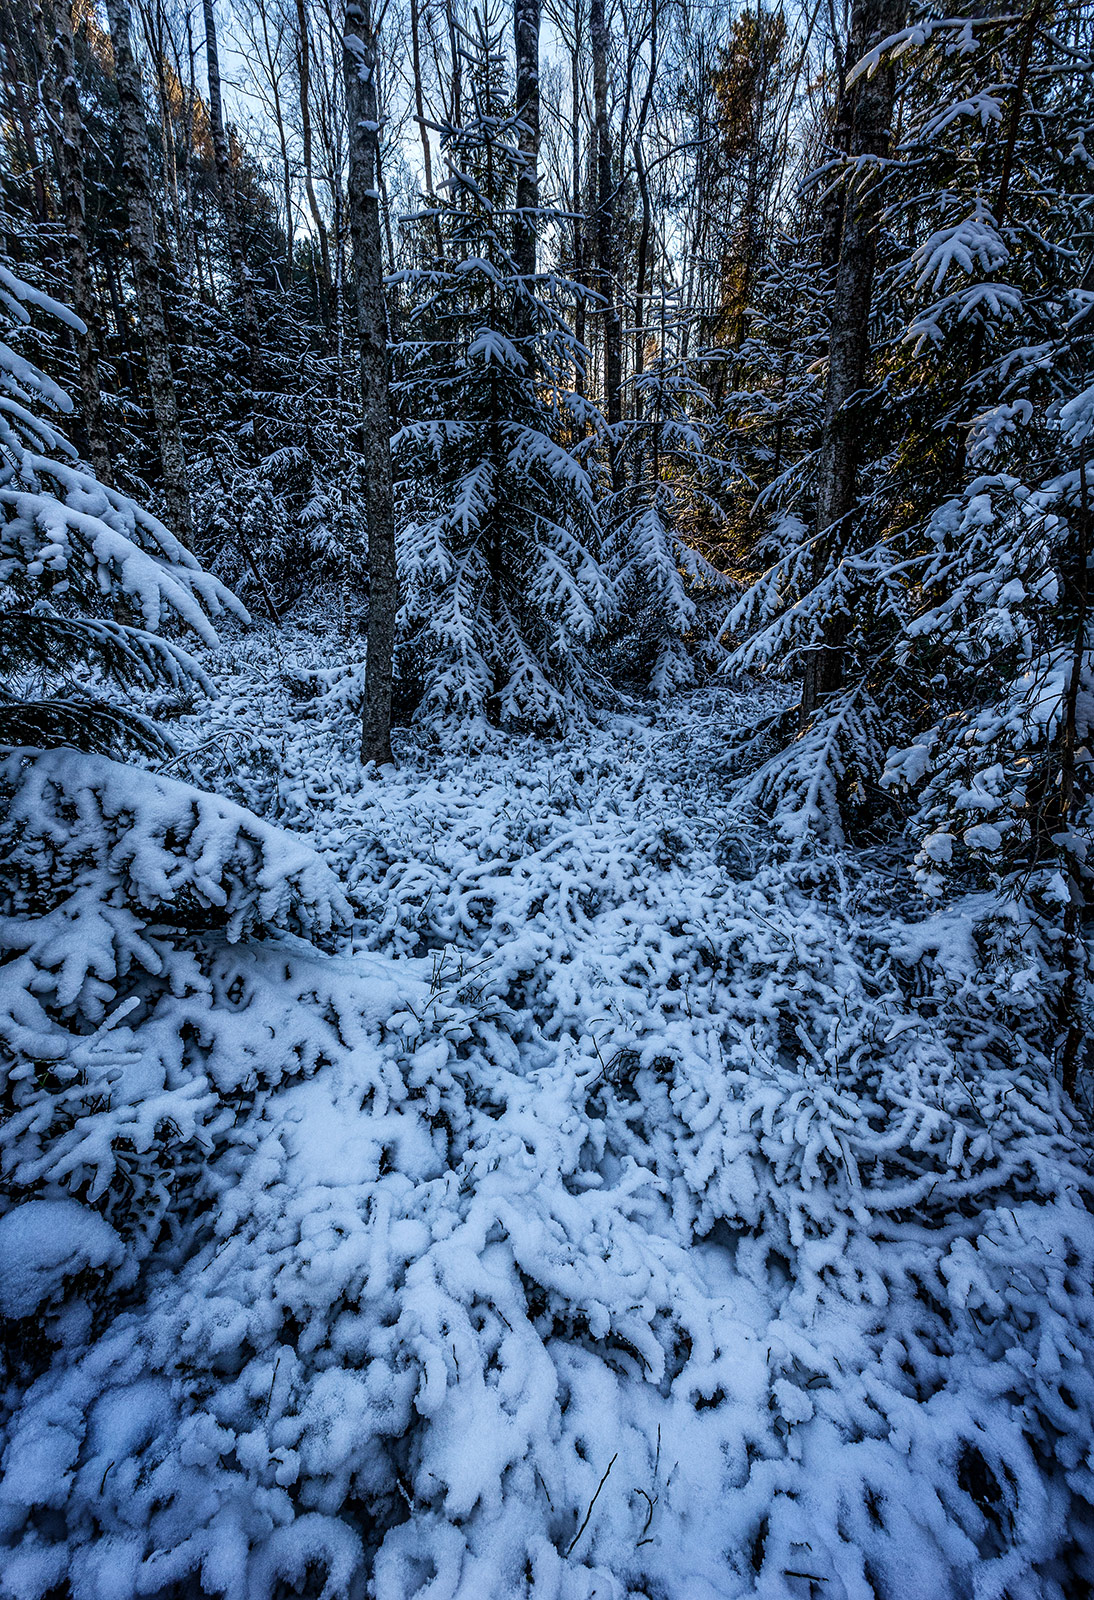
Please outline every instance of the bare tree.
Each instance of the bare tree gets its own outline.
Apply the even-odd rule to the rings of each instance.
[[[357,318],[364,443],[365,502],[368,531],[369,597],[365,694],[361,739],[361,761],[392,762],[390,739],[395,621],[398,603],[391,452],[391,415],[378,170],[380,126],[377,91],[378,54],[369,0],[348,0],[345,17],[344,70],[349,136],[349,175],[348,202]]]

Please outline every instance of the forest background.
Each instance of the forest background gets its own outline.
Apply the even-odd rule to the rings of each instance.
[[[952,8],[900,0],[739,8],[671,0],[361,5],[28,0],[1,11],[0,384],[0,1047],[0,1301],[5,1349],[2,1585],[28,1596],[205,1592],[556,1593],[715,1593],[906,1594],[908,1540],[938,1595],[1072,1597],[1091,1585],[1093,1245],[1088,1165],[1092,684],[1090,440],[1094,427],[1094,13],[1078,0]]]

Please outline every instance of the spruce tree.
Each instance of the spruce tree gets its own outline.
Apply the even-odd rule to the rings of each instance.
[[[451,173],[446,201],[437,209],[445,254],[395,278],[408,302],[399,351],[397,469],[402,488],[401,567],[406,590],[399,661],[404,698],[422,723],[494,724],[514,729],[558,729],[588,700],[592,688],[584,648],[595,632],[608,592],[597,556],[597,499],[581,447],[564,442],[596,427],[595,412],[567,388],[570,374],[584,359],[559,305],[571,287],[548,274],[528,274],[515,257],[516,244],[525,238],[527,211],[516,212],[516,184],[525,168],[520,129],[505,85],[500,30],[481,20],[466,85],[473,115],[461,128],[445,127],[442,142]]]

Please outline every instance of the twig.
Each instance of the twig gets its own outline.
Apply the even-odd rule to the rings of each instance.
[[[591,1500],[583,1521],[566,1552],[566,1559],[570,1556],[587,1527],[597,1500],[611,1471],[618,1454],[618,1451],[612,1458]]]

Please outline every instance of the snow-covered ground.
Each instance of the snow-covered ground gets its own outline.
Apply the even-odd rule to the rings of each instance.
[[[224,1001],[236,1021],[210,1046],[207,1073],[232,1110],[211,1124],[202,1194],[185,1232],[99,1331],[47,1367],[10,1418],[0,1514],[0,1592],[17,1600],[313,1596],[384,1600],[726,1600],[755,1593],[769,1600],[1064,1600],[1093,1584],[1094,1247],[1086,1148],[1059,1096],[1010,1024],[1023,976],[1013,968],[1008,1006],[977,972],[970,906],[925,920],[892,860],[780,857],[762,823],[732,815],[724,734],[774,708],[772,696],[715,689],[617,716],[557,747],[512,740],[457,754],[401,737],[399,771],[363,778],[352,757],[354,679],[323,667],[324,647],[299,641],[287,652],[250,645],[223,653],[218,723],[173,771],[224,791],[307,838],[337,871],[356,913],[352,937],[326,953],[288,933],[237,951]]]

